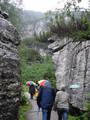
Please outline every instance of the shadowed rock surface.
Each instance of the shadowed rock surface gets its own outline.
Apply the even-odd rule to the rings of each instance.
[[[89,90],[90,84],[90,41],[82,42],[73,42],[71,38],[66,38],[68,37],[62,38],[60,38],[56,36],[54,36],[49,39],[49,43],[51,41],[50,45],[48,46],[52,51],[53,53],[52,58],[55,66],[55,70],[56,82],[57,89],[60,89],[60,87],[63,83],[64,84],[67,86],[67,90],[69,91],[70,95],[70,101],[72,106],[79,109],[80,110],[85,110],[85,101],[86,101],[88,96],[88,92],[90,92],[90,88]],[[70,90],[69,88],[71,84],[76,84],[80,86],[79,88]]]
[[[0,17],[0,120],[18,120],[17,113],[18,115],[18,109],[20,100],[21,84],[21,77],[20,62],[18,52],[18,46],[20,42],[20,39],[18,33],[11,23],[7,21],[7,20],[2,17]]]

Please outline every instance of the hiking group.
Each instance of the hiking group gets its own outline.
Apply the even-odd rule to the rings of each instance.
[[[41,82],[43,83],[41,84],[39,82],[39,86],[37,98],[37,104],[40,111],[40,107],[42,110],[42,120],[50,120],[52,108],[55,112],[56,110],[58,115],[58,120],[63,120],[61,119],[66,120],[68,119],[69,103],[69,95],[66,91],[65,89],[65,85],[62,85],[60,88],[60,90],[57,90],[53,88],[52,87],[50,82]],[[32,97],[32,93],[31,95],[31,99],[33,99]],[[33,84],[34,88],[35,88],[35,87]],[[47,84],[43,84],[44,83],[45,83]],[[35,94],[35,91],[34,92]]]

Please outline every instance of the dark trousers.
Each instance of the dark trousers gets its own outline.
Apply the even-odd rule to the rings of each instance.
[[[58,118],[58,120],[62,120],[63,117],[63,120],[68,120],[68,109],[64,108],[57,108]]]
[[[33,99],[33,93],[31,93],[31,99]]]

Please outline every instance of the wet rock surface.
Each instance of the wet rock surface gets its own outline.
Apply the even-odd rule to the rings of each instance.
[[[18,46],[20,43],[20,38],[18,33],[11,23],[6,20],[5,17],[6,17],[7,19],[8,15],[4,13],[4,17],[2,13],[0,17],[0,120],[18,120],[18,109],[20,100],[21,86],[21,74],[20,65],[20,61],[18,53]],[[3,17],[1,17],[2,15]]]
[[[48,46],[51,51],[53,52],[52,57],[55,67],[55,71],[56,81],[57,79],[56,83],[57,89],[60,89],[60,86],[63,84],[65,84],[67,88],[67,90],[70,94],[70,102],[73,107],[78,108],[81,110],[86,110],[85,103],[88,97],[88,92],[90,92],[90,59],[90,41],[80,42],[73,42],[73,40],[72,39],[67,37],[63,38],[60,38],[56,36],[54,36],[49,39],[49,43],[51,41],[50,45]],[[74,83],[74,85],[76,84],[81,87],[75,89],[69,89],[71,84],[72,86]]]

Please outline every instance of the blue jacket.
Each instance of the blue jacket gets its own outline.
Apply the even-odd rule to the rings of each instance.
[[[37,98],[37,102],[38,106],[42,108],[43,109],[51,109],[53,105],[54,99],[55,101],[55,96],[56,94],[54,89],[49,87],[42,87],[39,92],[39,94]]]

